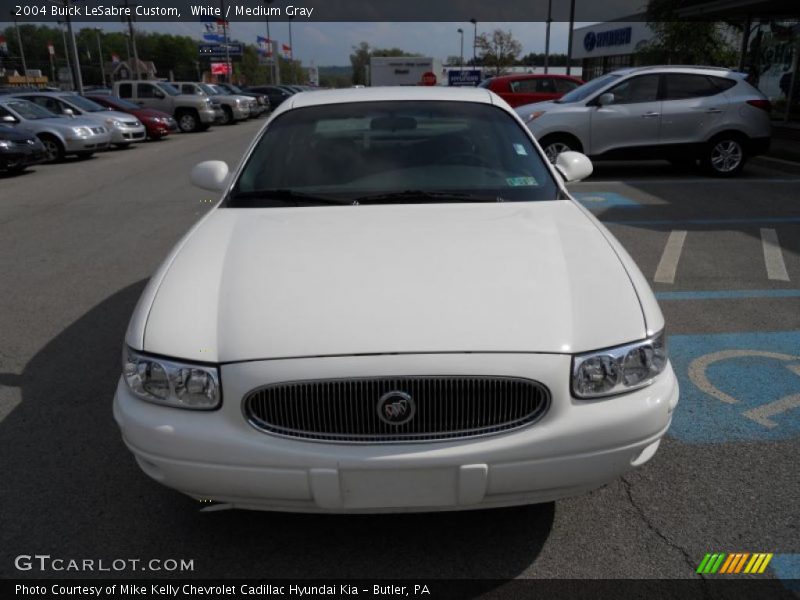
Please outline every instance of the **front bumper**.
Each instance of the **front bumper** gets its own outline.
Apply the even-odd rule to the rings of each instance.
[[[41,163],[45,161],[47,156],[45,150],[41,145],[37,146],[32,145],[24,147],[14,147],[10,150],[0,149],[0,168],[11,169],[23,166],[29,166]]]
[[[107,148],[111,142],[111,137],[110,133],[104,133],[102,134],[95,134],[90,136],[70,137],[64,139],[66,153],[87,152],[92,152],[102,150]]]
[[[198,110],[199,120],[204,124],[209,124],[214,123],[217,118],[217,112],[215,109],[208,107],[210,108],[206,108]],[[219,113],[221,117],[221,108]]]
[[[579,401],[569,396],[569,355],[467,354],[462,355],[388,356],[292,359],[223,365],[223,405],[218,411],[198,412],[162,407],[135,399],[121,380],[114,400],[114,416],[140,467],[152,478],[198,499],[212,500],[239,508],[312,512],[394,512],[468,509],[545,502],[594,489],[652,458],[669,425],[678,399],[678,383],[670,366],[651,386],[624,395],[591,401]],[[472,374],[529,377],[550,387],[553,402],[547,414],[533,425],[510,432],[471,439],[389,444],[328,443],[278,437],[257,431],[244,420],[240,401],[249,390],[268,383],[306,379],[360,376],[367,375],[418,374]]]
[[[110,128],[111,134],[111,144],[128,144],[136,142],[143,142],[146,138],[146,131],[145,126],[141,125],[137,127]]]
[[[249,106],[245,105],[239,106],[233,106],[232,109],[233,116],[235,120],[245,120],[249,118],[251,113]]]

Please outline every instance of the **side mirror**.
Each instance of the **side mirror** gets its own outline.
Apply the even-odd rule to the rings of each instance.
[[[600,95],[598,99],[598,106],[604,106],[609,105],[613,103],[615,98],[613,93],[605,93]]]
[[[565,151],[558,155],[556,160],[555,167],[567,182],[576,182],[584,179],[590,176],[593,171],[593,166],[589,158],[585,155],[581,153],[573,151]]]
[[[190,180],[192,184],[200,188],[211,191],[223,191],[228,182],[229,169],[227,164],[222,161],[211,160],[198,163],[192,170],[190,176]]]
[[[153,94],[154,98],[159,99],[163,99],[165,98],[165,94],[164,93],[157,90],[154,90]]]
[[[16,123],[17,119],[11,115],[4,115],[0,118],[0,122],[1,121],[5,123]]]
[[[70,117],[74,117],[75,116],[75,112],[70,108],[64,108],[62,111],[63,114]]]

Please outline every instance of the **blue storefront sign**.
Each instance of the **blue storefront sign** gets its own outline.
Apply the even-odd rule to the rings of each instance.
[[[199,55],[202,57],[206,56],[214,58],[224,58],[226,55],[225,44],[210,44],[199,44],[198,49]],[[229,57],[230,56],[241,56],[243,53],[243,45],[240,43],[227,43]]]
[[[476,87],[481,81],[481,70],[450,70],[448,73],[448,86],[467,86]]]
[[[601,32],[590,31],[585,34],[583,42],[584,48],[588,53],[598,48],[629,45],[631,43],[632,35],[632,26]]]

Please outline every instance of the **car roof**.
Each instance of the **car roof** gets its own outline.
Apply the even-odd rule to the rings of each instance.
[[[311,92],[300,92],[286,100],[284,104],[289,104],[289,109],[332,103],[367,102],[379,101],[410,100],[451,101],[474,102],[489,104],[493,104],[491,92],[483,88],[432,86],[388,86],[386,87],[348,88],[329,90],[322,90]]]
[[[573,75],[544,73],[520,73],[516,74],[512,74],[496,76],[491,78],[494,81],[500,81],[520,79],[529,79],[552,78],[576,80],[581,79],[578,77]]]
[[[613,71],[614,74],[625,75],[637,73],[662,73],[666,72],[695,74],[736,77],[737,78],[745,77],[747,75],[733,69],[724,67],[682,65],[653,65],[649,66],[633,67]]]

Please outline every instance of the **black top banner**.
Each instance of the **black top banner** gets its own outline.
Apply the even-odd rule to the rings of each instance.
[[[277,0],[267,3],[262,0],[103,0],[0,0],[0,18],[28,22],[53,22],[70,18],[78,22],[117,22],[126,20],[163,22],[232,21],[263,21],[267,19],[278,21],[353,22],[544,22],[548,20],[558,22],[600,22],[620,20],[632,21],[645,20],[649,2],[657,0],[524,0]],[[678,18],[690,20],[720,20],[743,17],[748,13],[757,16],[796,16],[800,11],[796,0],[674,0],[672,5]]]

